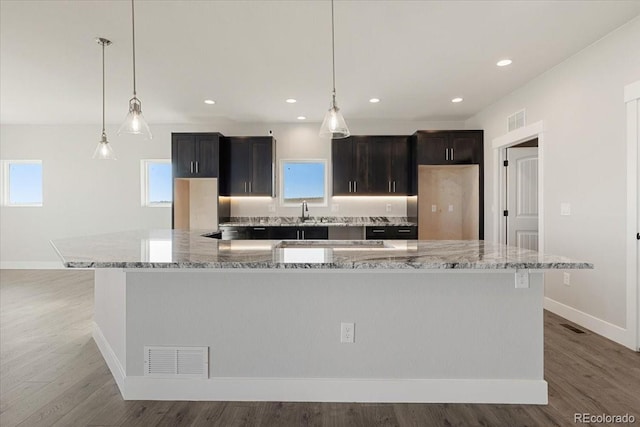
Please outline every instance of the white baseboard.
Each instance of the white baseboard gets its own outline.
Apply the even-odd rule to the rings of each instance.
[[[544,304],[544,308],[555,314],[579,325],[622,345],[631,349],[636,350],[634,347],[635,342],[629,330],[610,323],[591,315],[559,302],[545,296]]]
[[[543,380],[442,379],[384,379],[262,378],[165,379],[140,376],[126,376],[124,369],[98,326],[94,322],[93,337],[113,375],[122,395],[125,400],[184,400],[229,401],[279,401],[302,402],[378,402],[435,403],[494,403],[517,404],[548,404],[547,382]]]
[[[0,264],[0,269],[30,269],[28,270],[47,269],[54,270],[59,269],[63,269],[65,268],[61,261],[53,261],[49,262],[45,261],[2,261]]]
[[[269,401],[314,402],[437,403],[491,403],[514,404],[548,404],[547,383],[543,380],[500,380],[466,379],[339,379],[303,378],[299,379],[283,378],[214,378],[205,380],[189,379],[154,379],[138,376],[125,378],[124,400],[197,400],[220,401]]]
[[[124,387],[126,375],[122,365],[109,344],[98,325],[94,321],[92,335],[116,382],[121,393],[124,398]]]

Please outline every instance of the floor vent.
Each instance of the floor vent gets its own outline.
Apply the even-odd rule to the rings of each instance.
[[[584,331],[573,326],[569,324],[561,324],[561,326],[572,331],[573,332],[578,334],[582,334],[586,333]]]
[[[516,112],[508,117],[508,132],[521,128],[525,126],[525,110],[523,109]]]
[[[144,346],[144,375],[147,376],[167,378],[208,378],[208,347],[176,347]]]

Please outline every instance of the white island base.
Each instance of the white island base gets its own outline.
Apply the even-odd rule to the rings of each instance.
[[[312,401],[323,402],[450,402],[547,404],[547,384],[543,376],[543,272],[529,273],[529,287],[515,288],[514,270],[290,269],[222,269],[96,268],[95,273],[95,339],[126,400]],[[145,375],[145,346],[207,347],[208,363],[204,378],[160,378]],[[355,343],[341,343],[340,322],[355,323]]]

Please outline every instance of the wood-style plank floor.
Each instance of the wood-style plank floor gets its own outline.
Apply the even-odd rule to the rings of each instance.
[[[0,421],[1,427],[22,426],[333,426],[573,426],[575,413],[622,415],[627,413],[635,416],[635,425],[640,425],[640,355],[591,332],[578,334],[559,325],[566,320],[545,312],[545,377],[549,384],[549,405],[400,404],[345,404],[323,403],[123,401],[115,383],[91,336],[93,289],[93,271],[2,270],[0,274]]]

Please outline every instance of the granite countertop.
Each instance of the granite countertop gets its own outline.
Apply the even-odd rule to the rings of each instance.
[[[303,222],[297,217],[235,217],[232,221],[224,222],[219,224],[220,227],[228,227],[233,226],[237,227],[292,226],[334,226],[338,227],[361,226],[416,226],[417,224],[408,220],[406,217],[311,217]]]
[[[502,270],[507,269],[584,269],[593,268],[592,264],[483,241],[433,241],[399,240],[373,241],[369,240],[339,241],[320,240],[316,241],[240,240],[227,241],[202,237],[208,230],[196,231],[168,230],[139,230],[56,240],[51,242],[66,267],[76,268],[250,268],[277,269],[281,268],[316,269],[423,269],[431,270],[458,269]]]

